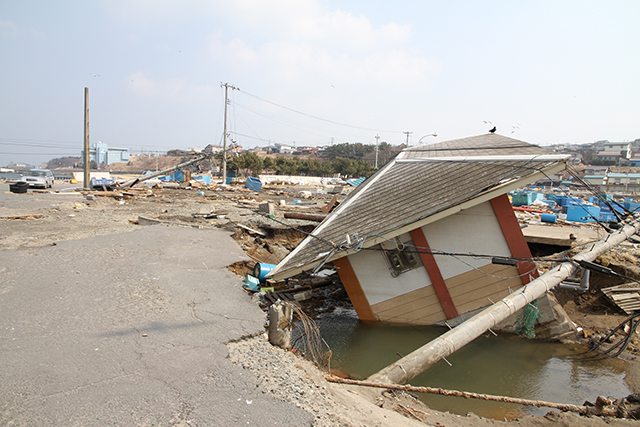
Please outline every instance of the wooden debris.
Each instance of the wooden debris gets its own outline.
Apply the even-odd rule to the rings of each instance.
[[[145,226],[162,224],[167,225],[173,225],[189,227],[196,228],[203,228],[199,225],[180,222],[170,221],[165,221],[157,219],[139,216],[136,222],[133,222],[136,220],[128,220],[131,222],[136,224]]]
[[[263,233],[257,230],[255,230],[241,224],[237,223],[236,225],[241,228],[247,231],[251,234],[257,234],[263,237],[267,236]]]
[[[629,287],[629,283],[608,288],[601,289],[604,295],[615,305],[621,309],[627,314],[631,314],[636,310],[640,310],[640,288],[636,287]]]
[[[339,204],[337,197],[337,195],[334,195],[330,202],[325,205],[321,209],[324,214],[328,214],[334,210]]]
[[[27,220],[40,219],[44,218],[44,214],[29,214],[27,215],[7,216],[0,217],[0,219],[11,220]]]
[[[311,221],[321,222],[327,217],[324,215],[318,215],[302,213],[290,212],[285,212],[284,215],[285,218],[292,219],[308,220]]]
[[[409,385],[386,384],[368,381],[360,381],[340,378],[335,376],[325,375],[325,379],[330,382],[396,390],[411,392],[435,394],[467,398],[471,398],[517,404],[538,407],[548,407],[564,411],[576,412],[584,415],[617,416],[617,408],[612,406],[614,402],[599,395],[596,401],[596,406],[585,406],[570,404],[562,404],[537,400],[515,398],[504,396],[499,396],[438,388],[413,386]]]

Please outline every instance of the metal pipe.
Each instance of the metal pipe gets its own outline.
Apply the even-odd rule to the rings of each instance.
[[[575,274],[579,268],[575,262],[580,260],[591,261],[618,245],[640,230],[640,216],[634,216],[632,222],[625,226],[619,231],[596,243],[590,248],[573,257],[573,262],[565,262],[543,275],[449,331],[368,378],[371,382],[402,384],[407,382],[424,371],[437,362],[458,350],[478,337],[490,328],[503,321],[552,289],[568,277]]]

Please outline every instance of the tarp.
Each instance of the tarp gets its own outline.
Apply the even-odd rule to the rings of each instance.
[[[261,191],[262,183],[259,179],[251,177],[248,177],[245,182],[245,187],[253,191],[257,192]]]

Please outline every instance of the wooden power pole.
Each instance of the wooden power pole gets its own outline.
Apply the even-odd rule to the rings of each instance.
[[[84,136],[84,168],[83,185],[85,190],[90,189],[90,173],[89,134],[89,90],[87,86],[84,89]]]
[[[409,146],[409,138],[410,134],[411,134],[414,132],[406,131],[402,133],[406,134],[406,144],[408,148]]]
[[[378,148],[379,138],[380,138],[378,134],[375,137],[376,141],[375,162],[375,167],[377,170],[378,166]]]

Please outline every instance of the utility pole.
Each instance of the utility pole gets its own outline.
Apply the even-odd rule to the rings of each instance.
[[[406,134],[406,144],[408,148],[409,146],[409,135],[413,133],[409,131],[406,131],[402,133]]]
[[[227,83],[221,83],[221,87],[225,87],[225,99],[224,114],[223,147],[223,185],[226,185],[227,177],[227,136],[228,138],[227,129],[227,117],[228,95],[228,88],[238,90],[240,89],[236,87]]]
[[[84,115],[84,167],[83,183],[85,191],[86,190],[90,189],[90,170],[89,139],[89,91],[88,87],[84,87],[84,102],[85,106]]]
[[[375,167],[377,170],[378,166],[378,146],[379,138],[380,138],[378,134],[375,137],[376,141],[376,145],[375,160]]]

